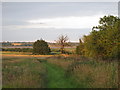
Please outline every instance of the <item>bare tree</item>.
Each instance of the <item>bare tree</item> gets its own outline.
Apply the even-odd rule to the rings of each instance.
[[[69,39],[67,35],[63,36],[65,35],[60,35],[62,36],[59,36],[57,41],[56,41],[60,47],[60,49],[61,53],[65,53],[64,47],[68,45],[68,42],[67,42]]]

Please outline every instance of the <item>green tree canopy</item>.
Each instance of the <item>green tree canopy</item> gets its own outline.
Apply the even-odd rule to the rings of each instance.
[[[87,56],[97,58],[118,58],[118,57],[120,53],[120,51],[118,47],[120,44],[120,19],[117,17],[109,15],[110,16],[105,16],[102,18],[100,18],[99,23],[99,25],[94,27],[93,27],[92,31],[88,36],[84,36],[83,38],[84,52],[85,50],[84,55]]]

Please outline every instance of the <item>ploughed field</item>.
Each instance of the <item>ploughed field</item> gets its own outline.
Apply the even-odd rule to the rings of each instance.
[[[110,62],[100,61],[96,60],[88,59],[84,57],[72,55],[34,55],[26,54],[26,56],[17,52],[17,53],[10,54],[7,52],[8,53],[3,52],[2,63],[2,87],[5,88],[117,88],[118,86],[118,63],[115,61]]]

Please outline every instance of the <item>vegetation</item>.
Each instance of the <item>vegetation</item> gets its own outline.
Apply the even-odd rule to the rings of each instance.
[[[0,54],[5,55],[12,55],[10,56],[15,55],[32,55],[32,53],[30,52],[20,52],[8,51],[2,51],[2,53]]]
[[[79,44],[76,48],[76,54],[81,55],[83,55],[83,50],[84,46],[82,41],[83,40],[79,39]]]
[[[66,57],[60,56],[46,57],[48,58],[38,57],[40,58],[31,57],[16,57],[4,56],[3,59],[3,66],[2,70],[3,80],[3,88],[117,88],[118,86],[118,71],[117,66],[118,68],[118,63],[116,62],[107,62],[91,60],[84,58],[80,57],[76,57],[79,59],[74,58],[77,56]]]
[[[118,86],[118,64],[115,60],[115,62],[108,62],[90,59],[83,57],[76,56],[66,57],[67,58],[63,57],[59,56],[60,57],[56,57],[52,58],[52,56],[48,61],[48,62],[56,65],[64,69],[66,72],[65,74],[67,78],[75,77],[74,78],[73,80],[77,83],[73,83],[75,84],[74,85],[76,84],[76,88],[117,88]],[[78,87],[77,85],[78,83]]]
[[[14,46],[32,46],[33,42],[2,42],[2,43],[0,41],[0,45],[1,43],[2,45],[3,47]]]
[[[43,70],[45,70],[40,63],[38,63],[35,59],[35,62],[33,58],[29,58],[28,56],[28,58],[22,57],[16,57],[12,56],[14,57],[3,57],[3,61],[2,76],[3,81],[2,82],[3,88],[43,88],[45,87],[43,81],[44,75],[42,75],[46,72]]]
[[[89,57],[95,58],[108,59],[117,59],[120,53],[120,51],[118,47],[119,44],[120,46],[120,37],[119,39],[120,35],[120,19],[118,17],[110,16],[105,16],[102,18],[100,18],[99,25],[95,27],[93,27],[93,29],[91,33],[87,36],[84,36],[82,40],[84,41],[82,42],[81,40],[79,45],[76,49],[76,53],[82,55]]]
[[[33,45],[33,54],[39,54],[37,55],[41,54],[39,55],[45,55],[50,54],[51,51],[47,43],[48,42],[46,42],[43,40],[37,40]]]
[[[2,51],[6,51],[19,52],[32,52],[34,50],[31,48],[2,48]]]
[[[64,36],[62,35],[60,36],[59,37],[57,41],[55,41],[59,44],[60,48],[60,52],[63,53],[65,53],[64,47],[67,46],[68,46],[68,41],[67,43],[68,39],[68,36]]]
[[[2,42],[2,46],[11,46],[13,45],[9,42]]]
[[[20,54],[24,52],[29,53],[31,53],[32,55],[33,49],[34,48],[3,48],[0,50],[4,51],[1,53],[8,53],[9,51],[9,54],[16,53],[20,53]],[[51,48],[51,50],[50,54],[52,55],[56,55],[61,54],[59,48]],[[71,48],[65,48],[65,53],[68,54],[74,54],[75,48],[75,47]]]
[[[47,85],[48,88],[74,88],[78,87],[79,84],[76,82],[75,83],[74,77],[72,77],[66,78],[66,74],[65,76],[66,72],[63,68],[62,68],[54,64],[50,63],[44,63],[44,65],[46,68],[48,72],[47,73],[48,84]],[[47,60],[49,60],[48,58]]]

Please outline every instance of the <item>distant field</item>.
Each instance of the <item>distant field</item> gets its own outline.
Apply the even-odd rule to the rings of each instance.
[[[9,58],[15,57],[22,58],[35,57],[50,57],[54,55],[32,55],[32,53],[30,52],[12,52],[8,51],[4,51],[1,53],[3,58],[6,57],[11,57]]]
[[[16,52],[6,51],[2,51],[2,54],[5,55],[7,54],[12,55],[12,54],[19,55],[31,55],[33,53],[31,52]]]
[[[18,47],[13,46],[11,47],[2,47],[3,52],[1,53],[6,54],[18,54],[31,55],[32,53],[32,49],[33,51],[32,47],[27,47],[29,46],[25,47],[22,46]],[[66,46],[65,51],[70,54],[74,54],[75,52],[76,47],[67,47]],[[51,46],[51,54],[60,54],[60,49],[61,48],[57,47],[52,48]]]
[[[34,48],[31,46],[4,46],[1,48]],[[61,47],[54,46],[50,46],[50,48],[59,48]],[[67,48],[75,48],[77,46],[72,46],[74,47],[64,47]]]
[[[1,48],[32,48],[32,46],[4,46]]]
[[[2,64],[3,86],[3,88],[117,88],[118,86],[118,63],[114,61],[115,62],[108,62],[92,60],[85,58],[76,56],[68,55],[70,56],[60,55],[37,55],[40,57],[35,57],[31,55],[28,55],[28,57],[22,56],[21,54],[21,57],[18,53],[10,54],[8,57],[6,53],[11,53],[9,52],[4,52],[3,55]]]

